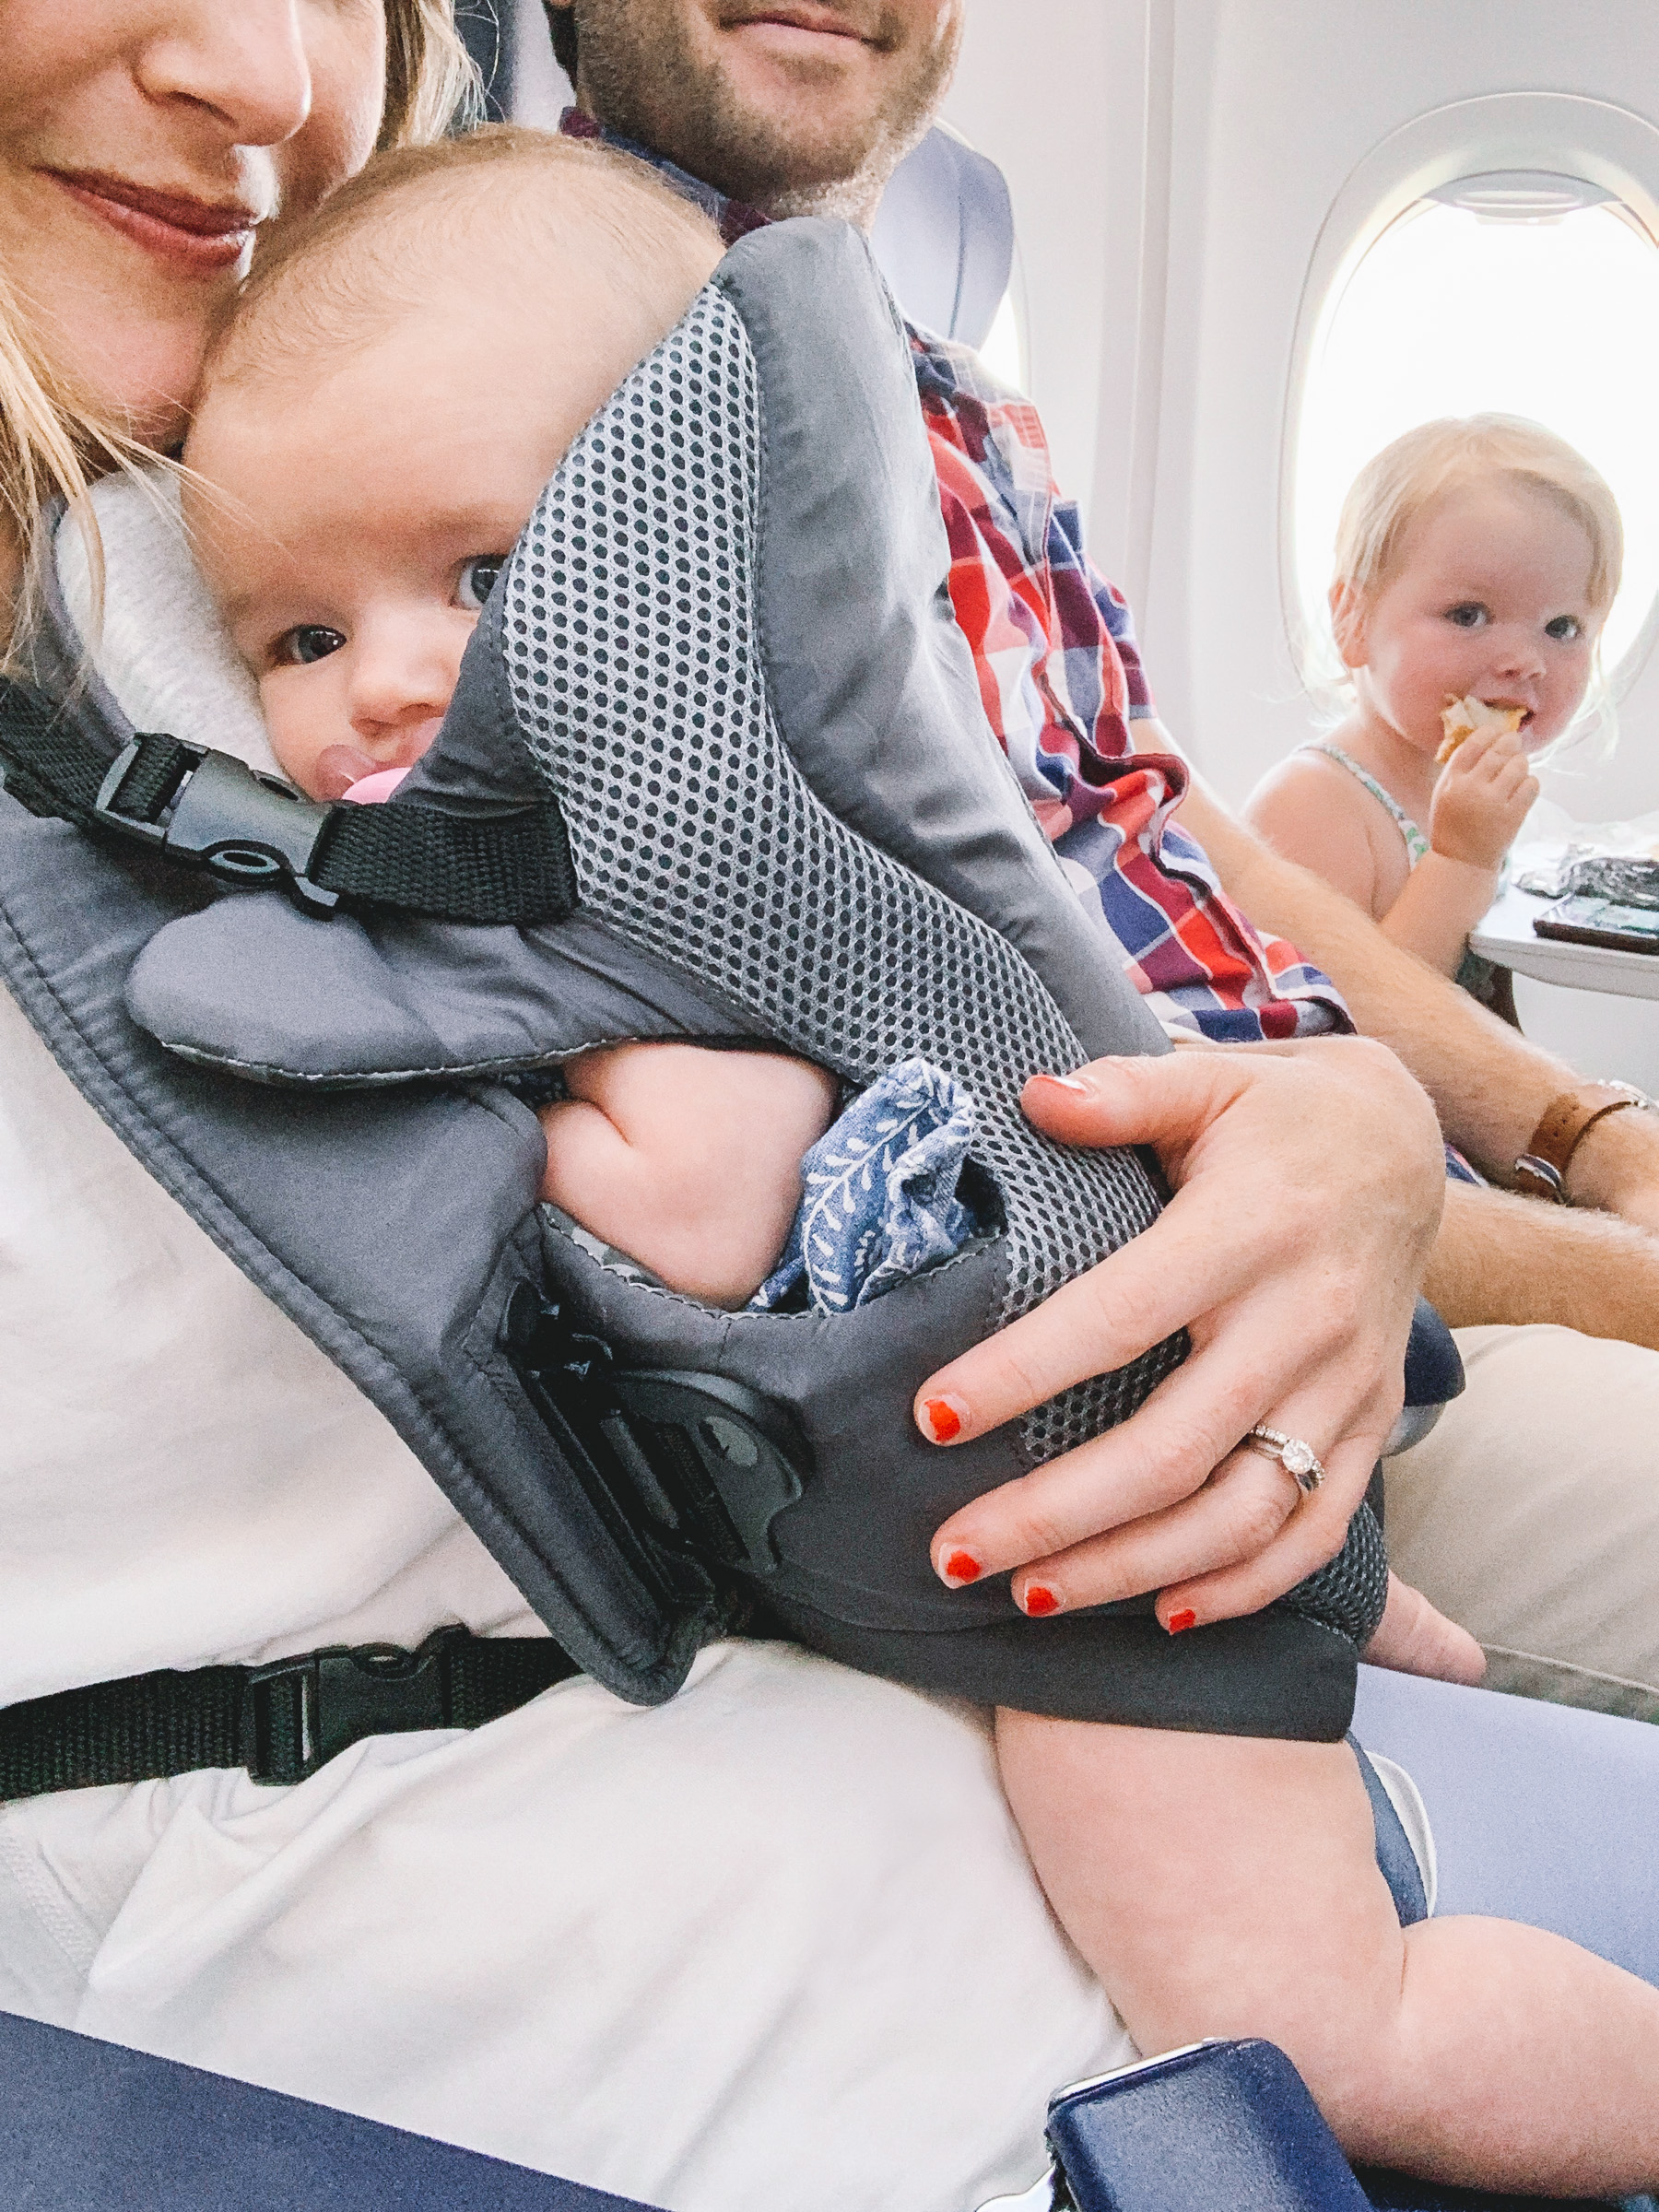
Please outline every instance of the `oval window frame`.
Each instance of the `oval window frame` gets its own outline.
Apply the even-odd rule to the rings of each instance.
[[[1304,622],[1299,578],[1296,505],[1297,448],[1309,377],[1326,329],[1356,269],[1382,235],[1413,206],[1452,184],[1499,171],[1554,172],[1598,187],[1628,209],[1659,248],[1659,127],[1630,110],[1575,94],[1508,92],[1482,95],[1427,112],[1389,134],[1357,162],[1326,211],[1305,273],[1294,328],[1280,441],[1277,538],[1281,615],[1292,664],[1305,682],[1319,680],[1321,657]],[[1623,698],[1641,677],[1659,641],[1659,598],[1656,594],[1630,644],[1606,678],[1613,699]]]

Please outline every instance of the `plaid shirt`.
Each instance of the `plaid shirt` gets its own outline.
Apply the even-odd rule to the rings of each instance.
[[[1037,410],[991,380],[971,350],[911,327],[913,367],[936,470],[949,548],[952,605],[973,655],[985,712],[1079,896],[1122,947],[1127,974],[1161,1017],[1221,1041],[1253,1041],[1351,1027],[1336,987],[1285,942],[1263,938],[1225,895],[1203,851],[1171,818],[1189,782],[1186,763],[1173,754],[1135,751],[1130,724],[1154,713],[1125,600],[1088,561],[1077,504],[1059,499]],[[768,218],[646,153],[672,183],[709,212],[729,245]],[[568,109],[560,128],[642,153],[577,109]]]

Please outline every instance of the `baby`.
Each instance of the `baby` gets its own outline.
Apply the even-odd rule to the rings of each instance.
[[[1586,693],[1597,639],[1619,582],[1623,530],[1607,484],[1574,450],[1538,424],[1494,415],[1429,422],[1398,440],[1367,465],[1342,509],[1330,606],[1336,644],[1353,682],[1354,708],[1326,740],[1303,747],[1267,774],[1244,812],[1276,848],[1317,872],[1365,908],[1394,941],[1490,1000],[1490,970],[1467,951],[1467,935],[1495,897],[1500,866],[1539,790],[1527,761],[1570,725]]]
[[[503,131],[375,165],[255,279],[213,359],[187,451],[189,518],[208,581],[259,685],[278,759],[313,796],[373,795],[433,742],[478,607],[547,477],[590,413],[677,321],[720,256],[714,233],[634,165],[566,143]],[[1371,1809],[1348,1747],[1064,1722],[1002,1710],[998,1747],[1011,1801],[1054,1907],[1147,2049],[1209,2034],[1267,2033],[1292,2051],[1353,2153],[1470,2180],[1631,2187],[1645,2183],[1659,2126],[1659,1994],[1553,1937],[1492,1922],[1444,1921],[1403,1931],[1376,1863]],[[546,1197],[681,1290],[725,1304],[744,1300],[773,1266],[800,1198],[802,1157],[833,1111],[832,1078],[784,1056],[647,1044],[591,1053],[567,1070],[571,1101],[548,1109]]]
[[[271,744],[285,772],[312,797],[382,799],[436,738],[475,620],[545,481],[595,407],[677,320],[724,251],[714,228],[635,161],[563,141],[530,141],[548,177],[548,218],[532,223],[524,213],[523,138],[503,132],[469,140],[471,195],[453,196],[453,157],[405,157],[411,184],[426,171],[422,267],[380,266],[375,237],[353,223],[359,185],[346,188],[307,236],[309,255],[341,236],[340,261],[275,324],[259,316],[259,300],[283,276],[280,264],[263,269],[217,356],[185,453],[187,519],[233,639],[257,677]],[[544,1112],[549,1159],[542,1194],[677,1287],[717,1304],[742,1305],[771,1271],[797,1208],[802,1155],[829,1124],[838,1087],[825,1072],[783,1055],[662,1046],[586,1055],[565,1071],[569,1100]],[[499,174],[508,198],[500,224],[477,224],[475,189]],[[258,320],[257,355],[238,340]],[[365,289],[381,296],[374,316],[360,310]]]

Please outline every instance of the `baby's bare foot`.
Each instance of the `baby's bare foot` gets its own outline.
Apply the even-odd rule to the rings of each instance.
[[[1485,1655],[1473,1637],[1437,1610],[1422,1594],[1390,1572],[1384,1613],[1372,1638],[1361,1654],[1367,1663],[1402,1672],[1466,1685],[1478,1684],[1486,1672]]]

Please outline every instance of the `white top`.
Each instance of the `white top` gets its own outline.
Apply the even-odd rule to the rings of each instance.
[[[149,1668],[259,1659],[332,1642],[414,1641],[448,1621],[522,1635],[540,1632],[524,1602],[379,1412],[146,1172],[70,1083],[10,997],[0,990],[0,1703]],[[136,726],[181,729],[257,758],[265,743],[250,679],[221,645],[171,521],[131,485],[117,481],[100,493],[110,574],[100,666]],[[67,563],[70,603],[88,629],[83,560]]]

